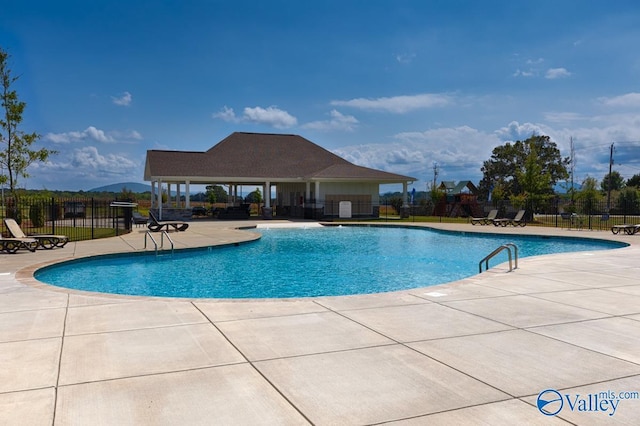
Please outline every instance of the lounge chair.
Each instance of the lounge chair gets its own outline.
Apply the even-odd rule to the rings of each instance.
[[[496,226],[501,226],[506,227],[507,225],[518,226],[522,226],[522,227],[526,226],[526,222],[524,219],[525,210],[519,210],[516,215],[513,219],[494,219],[492,223]]]
[[[640,224],[633,225],[629,224],[625,224],[621,225],[614,225],[610,228],[613,234],[617,234],[621,232],[622,230],[625,234],[629,235],[633,235],[637,233],[640,229]]]
[[[19,224],[13,218],[5,218],[4,223],[11,234],[14,238],[23,239],[33,239],[37,241],[39,246],[45,249],[51,249],[55,247],[63,247],[69,240],[68,236],[62,235],[38,234],[30,235],[26,235],[22,230]]]
[[[150,231],[154,232],[158,232],[165,228],[168,232],[172,228],[178,231],[184,231],[188,228],[189,224],[183,221],[159,221],[151,211],[149,211],[149,218],[150,220],[147,226]]]
[[[138,225],[145,225],[148,223],[149,219],[148,217],[143,216],[138,212],[132,212],[132,218],[133,224]]]
[[[487,216],[482,218],[471,218],[471,221],[472,225],[480,224],[481,225],[487,225],[493,222],[493,220],[497,218],[498,210],[496,209],[492,210],[491,210]]]
[[[24,248],[34,253],[38,245],[38,240],[31,238],[3,238],[0,234],[0,250],[4,251],[8,253],[16,253],[19,249]]]

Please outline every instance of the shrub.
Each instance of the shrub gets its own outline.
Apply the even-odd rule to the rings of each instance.
[[[29,217],[31,221],[33,227],[43,227],[45,223],[45,219],[44,210],[41,203],[37,203],[32,205],[31,206],[29,212]]]

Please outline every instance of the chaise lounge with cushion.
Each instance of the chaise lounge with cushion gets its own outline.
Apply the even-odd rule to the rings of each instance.
[[[168,232],[172,228],[177,231],[184,231],[188,228],[189,224],[187,222],[174,220],[159,221],[151,211],[149,211],[149,222],[147,226],[150,231],[155,232],[159,232],[163,230],[164,227]]]
[[[36,234],[30,235],[25,234],[18,223],[13,218],[5,218],[4,222],[7,228],[13,237],[19,239],[32,239],[36,240],[39,246],[45,249],[51,249],[55,247],[63,247],[69,240],[68,236],[62,235]]]
[[[31,238],[3,238],[0,234],[0,250],[9,253],[16,253],[19,249],[24,248],[34,253],[38,245],[38,240]]]

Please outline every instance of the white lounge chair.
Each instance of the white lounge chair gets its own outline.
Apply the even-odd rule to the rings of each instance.
[[[32,235],[26,235],[22,230],[19,224],[13,218],[5,218],[4,222],[7,228],[14,238],[23,239],[32,239],[37,241],[38,245],[46,249],[51,249],[55,247],[63,247],[69,240],[68,236],[62,235],[36,234]]]

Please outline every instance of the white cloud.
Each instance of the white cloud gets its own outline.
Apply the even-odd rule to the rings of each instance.
[[[103,173],[114,174],[123,174],[135,168],[137,164],[124,155],[111,154],[101,155],[95,146],[87,146],[73,151],[71,158],[71,165],[76,168],[82,170],[90,170]]]
[[[569,77],[573,74],[564,68],[551,68],[546,71],[545,76],[546,79],[556,79]]]
[[[501,141],[508,141],[510,142],[520,140],[525,140],[534,134],[539,135],[548,135],[548,128],[542,125],[530,123],[525,123],[521,124],[516,121],[512,121],[505,127],[499,129],[494,132]]]
[[[105,143],[114,142],[113,137],[109,136],[103,131],[93,126],[90,126],[83,131],[74,131],[56,134],[52,133],[49,133],[44,136],[45,139],[55,143],[65,144],[66,143],[78,142],[86,140],[92,140]]]
[[[302,128],[307,129],[325,131],[338,130],[353,131],[356,126],[360,123],[354,116],[349,115],[345,115],[334,109],[330,113],[330,119],[328,120],[309,122],[301,126]]]
[[[54,189],[89,189],[94,187],[121,181],[136,181],[142,178],[144,171],[144,159],[134,157],[129,153],[104,153],[94,146],[86,146],[65,151],[64,149],[44,163],[34,163],[28,167],[32,175],[31,182],[36,181],[38,187]]]
[[[632,108],[640,106],[640,93],[635,92],[631,92],[626,94],[618,96],[612,97],[603,97],[598,99],[601,103],[607,106],[616,107],[625,107]]]
[[[480,169],[483,161],[489,158],[494,147],[500,144],[500,140],[493,134],[483,132],[468,126],[432,129],[422,132],[404,132],[396,134],[392,142],[361,145],[344,147],[334,150],[336,154],[358,165],[389,171],[415,177],[424,182],[431,182],[433,175],[432,167],[434,162],[438,163],[441,170],[440,180],[455,180],[468,179],[476,181],[481,178]]]
[[[280,109],[274,106],[266,107],[268,108],[256,107],[252,108],[248,107],[244,108],[242,116],[237,117],[233,109],[225,105],[221,111],[212,114],[212,118],[220,119],[227,122],[249,122],[259,124],[268,125],[280,129],[292,127],[297,125],[297,119],[286,111]]]
[[[412,95],[375,98],[377,99],[358,98],[347,100],[337,100],[331,101],[331,105],[338,106],[344,106],[366,110],[383,111],[400,114],[419,109],[443,107],[453,104],[453,100],[450,96],[441,94],[420,94]]]
[[[214,118],[220,119],[227,122],[235,122],[239,121],[235,114],[233,109],[228,107],[225,105],[222,109],[222,110],[216,113],[213,113],[212,116]]]
[[[259,124],[269,125],[276,128],[287,128],[295,126],[297,123],[297,119],[284,110],[281,110],[274,106],[271,106],[267,108],[256,107],[252,108],[248,107],[244,108],[243,115],[243,121],[247,121]]]
[[[45,140],[58,144],[64,144],[87,141],[94,141],[104,143],[108,143],[123,142],[129,140],[141,140],[143,139],[141,134],[135,130],[123,132],[119,131],[114,131],[106,132],[93,126],[90,126],[82,131],[75,131],[59,133],[49,133],[44,136]]]
[[[115,105],[122,106],[128,106],[131,104],[132,100],[132,95],[128,92],[125,91],[120,97],[112,97],[112,100]]]
[[[531,69],[530,69],[527,71],[523,71],[519,69],[518,69],[514,72],[513,76],[516,77],[533,77],[537,75],[537,73],[535,70]]]

